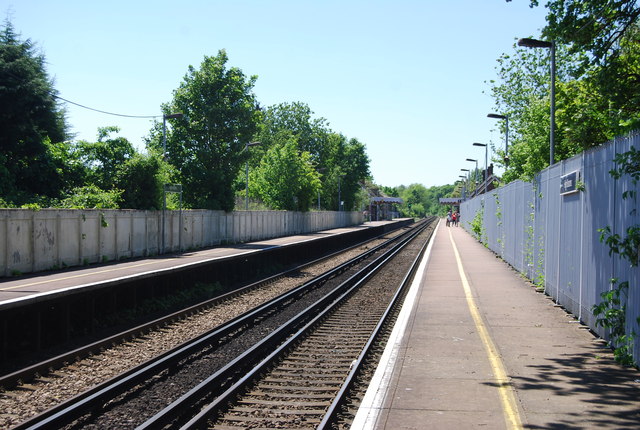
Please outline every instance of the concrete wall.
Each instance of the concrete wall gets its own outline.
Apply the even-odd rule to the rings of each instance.
[[[623,191],[638,190],[628,175],[616,181],[609,173],[615,166],[615,154],[627,152],[631,147],[640,148],[640,134],[621,138],[554,165],[539,173],[532,182],[515,181],[503,187],[461,203],[462,224],[470,233],[475,218],[482,227],[481,241],[516,269],[540,286],[561,305],[596,332],[605,337],[609,334],[601,327],[597,327],[592,308],[601,301],[601,294],[612,289],[611,278],[629,282],[627,301],[627,332],[638,332],[637,319],[640,315],[640,267],[609,253],[609,247],[600,241],[600,229],[609,226],[613,233],[625,236],[627,228],[640,225],[640,199],[622,199]],[[583,190],[570,194],[561,194],[561,177],[575,171],[579,171]],[[636,360],[640,362],[640,342],[635,341],[634,354]]]
[[[251,211],[226,213],[221,211],[195,210],[181,211],[166,211],[163,220],[163,211],[109,210],[80,210],[46,209],[37,211],[17,209],[0,209],[0,276],[5,276],[128,258],[157,255],[163,253],[202,248],[227,243],[238,243],[312,232],[360,224],[364,220],[361,212],[317,212]]]

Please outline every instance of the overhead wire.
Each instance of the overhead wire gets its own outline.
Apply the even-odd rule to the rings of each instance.
[[[164,115],[132,115],[116,113],[101,110],[84,105],[72,101],[64,98],[58,95],[52,91],[48,91],[49,95],[55,98],[82,108],[93,111],[109,115],[130,118],[159,118]],[[23,79],[10,71],[2,71],[17,80],[21,80]]]
[[[158,118],[163,116],[161,115],[130,115],[110,112],[97,109],[86,106],[66,99],[57,95],[53,93],[49,94],[55,98],[82,108],[101,113],[109,115],[122,117],[133,118]]]

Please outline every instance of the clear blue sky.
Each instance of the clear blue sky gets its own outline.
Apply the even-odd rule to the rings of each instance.
[[[158,115],[161,103],[170,101],[190,65],[198,67],[205,56],[215,56],[219,49],[226,49],[229,59],[228,65],[242,69],[245,74],[259,76],[254,91],[262,106],[298,101],[308,104],[317,117],[326,118],[332,130],[364,142],[371,160],[371,172],[377,184],[392,186],[420,183],[428,187],[453,183],[461,173],[460,169],[472,166],[465,158],[478,158],[481,168],[484,163],[484,149],[472,146],[473,142],[504,144],[497,122],[485,116],[495,109],[487,82],[496,78],[496,59],[503,53],[512,52],[516,37],[538,36],[545,23],[546,8],[529,8],[529,0],[437,0],[372,0],[262,1],[254,0],[108,1],[66,0],[0,0],[0,13],[9,18],[22,38],[30,38],[47,58],[47,69],[61,97],[96,109],[130,115]],[[118,125],[121,133],[143,151],[142,139],[151,127],[150,119],[129,119],[105,115],[67,104],[69,122],[77,139],[95,140],[98,126]]]

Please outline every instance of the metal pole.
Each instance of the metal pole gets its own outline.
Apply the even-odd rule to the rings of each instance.
[[[248,162],[247,160],[245,170],[246,174],[246,178],[245,197],[245,211],[248,211],[248,176],[249,170],[248,166]]]
[[[162,230],[161,250],[161,254],[164,254],[165,246],[165,228],[166,206],[166,187],[163,191],[163,202],[162,221],[162,225],[161,232]]]
[[[339,204],[338,210],[340,213],[341,209],[341,178],[339,175],[339,191],[338,206]]]
[[[509,160],[508,155],[508,151],[509,125],[509,121],[508,116],[505,115],[506,126],[505,141],[505,164],[508,168]]]
[[[163,159],[166,159],[166,117],[167,116],[163,115]]]
[[[554,140],[555,120],[555,81],[556,77],[555,54],[555,41],[552,41],[550,49],[551,59],[551,74],[550,103],[550,166],[554,164],[554,158],[555,144]]]
[[[484,181],[484,188],[485,188],[484,192],[486,195],[488,184],[487,185],[488,180],[488,145],[486,145],[485,148],[485,162]]]

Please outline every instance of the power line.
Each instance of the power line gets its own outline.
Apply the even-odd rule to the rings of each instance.
[[[109,112],[93,108],[71,101],[52,93],[50,93],[53,97],[82,108],[101,113],[109,115],[122,117],[133,118],[158,118],[163,116],[161,115],[142,116],[140,115],[129,115]]]

